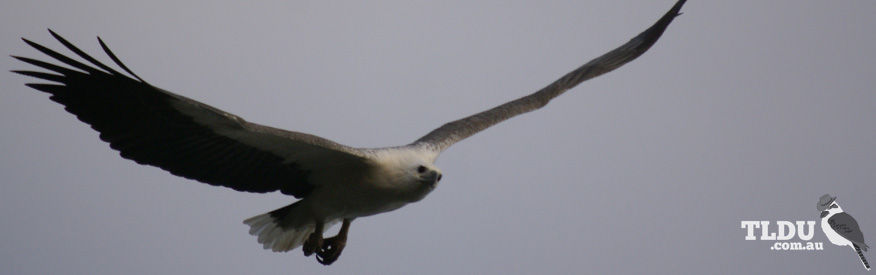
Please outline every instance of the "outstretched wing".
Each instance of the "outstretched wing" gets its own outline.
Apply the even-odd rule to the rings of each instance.
[[[864,242],[864,238],[862,233],[859,228],[858,224],[854,218],[845,212],[841,212],[833,215],[827,220],[832,229],[838,233],[839,235],[856,244],[865,248],[865,251],[867,246]]]
[[[309,177],[312,173],[334,168],[364,165],[362,152],[313,135],[282,130],[247,122],[239,117],[194,100],[162,90],[147,83],[127,68],[98,37],[99,43],[114,62],[136,79],[131,78],[97,61],[49,29],[54,37],[70,50],[93,65],[85,64],[26,39],[26,43],[45,54],[73,68],[68,68],[29,58],[12,56],[17,59],[52,72],[13,71],[21,74],[57,83],[53,84],[28,83],[29,87],[51,94],[50,99],[63,105],[65,109],[100,133],[100,138],[105,141],[123,157],[140,163],[159,167],[176,175],[206,183],[249,192],[268,192],[277,191],[297,197],[306,196],[314,186]]]
[[[678,15],[681,8],[687,0],[680,0],[652,26],[625,44],[587,63],[538,91],[534,93],[471,116],[445,124],[417,140],[412,145],[421,145],[438,152],[442,151],[451,145],[489,127],[517,115],[538,109],[544,106],[551,100],[571,88],[584,81],[613,70],[633,60],[649,49],[658,39],[673,19]]]

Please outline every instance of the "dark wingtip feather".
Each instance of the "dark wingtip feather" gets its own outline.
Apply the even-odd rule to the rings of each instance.
[[[65,79],[63,76],[59,75],[33,71],[15,70],[11,70],[11,72],[27,76],[29,76],[42,79],[56,82],[63,83]]]
[[[11,56],[20,61],[36,66],[62,74],[64,75],[83,74],[83,72],[76,71],[71,69],[59,66],[49,63],[43,61],[37,60],[30,58],[18,56]]]
[[[34,83],[26,83],[25,85],[34,89],[48,93],[53,94],[58,94],[61,90],[65,88],[65,86],[61,85],[54,84]]]
[[[120,73],[114,70],[108,66],[100,62],[83,51],[50,29],[48,30],[52,36],[70,50],[82,58],[108,72],[114,75],[121,75]]]
[[[681,14],[680,10],[686,1],[687,0],[679,0],[674,4],[672,8],[663,15],[656,23],[634,38],[635,39],[641,39],[644,41],[637,48],[640,52],[644,52],[654,45],[664,32],[673,19]]]
[[[38,48],[43,46],[26,38],[22,37],[21,36],[21,40],[32,47]]]
[[[36,43],[24,38],[22,38],[23,41],[32,47],[45,54],[53,58],[66,64],[77,68],[84,71],[94,74],[101,72],[96,69],[66,56],[48,48],[40,44]]]
[[[144,83],[147,83],[144,80],[127,68],[127,66],[123,64],[102,40],[100,37],[97,37],[99,43],[102,48],[113,61],[124,70],[139,80]]]

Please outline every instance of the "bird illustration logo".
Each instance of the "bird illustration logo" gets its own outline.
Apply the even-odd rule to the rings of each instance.
[[[826,194],[821,196],[817,205],[817,209],[821,212],[821,228],[832,244],[840,246],[849,246],[855,251],[859,258],[865,269],[869,271],[871,268],[862,251],[868,251],[868,245],[865,243],[863,235],[856,221],[852,216],[845,212],[836,201],[836,197]]]

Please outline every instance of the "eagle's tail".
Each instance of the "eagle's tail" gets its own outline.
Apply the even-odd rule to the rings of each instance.
[[[308,214],[303,212],[303,207],[299,207],[300,201],[273,211],[246,219],[243,223],[250,226],[249,234],[257,236],[257,240],[266,249],[270,249],[276,252],[285,252],[296,248],[301,245],[314,231],[315,226],[313,221]],[[325,224],[325,228],[329,228],[338,221],[332,221]]]
[[[861,247],[856,244],[853,244],[853,247],[860,259],[866,270],[871,270],[871,268],[868,262],[862,252],[862,251]]]

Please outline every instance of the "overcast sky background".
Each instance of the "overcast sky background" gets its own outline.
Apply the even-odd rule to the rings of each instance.
[[[283,254],[263,250],[241,220],[290,204],[292,197],[238,192],[175,177],[164,171],[122,159],[89,128],[42,94],[23,85],[31,80],[5,71],[34,68],[11,58],[1,58],[0,89],[0,177],[0,273],[7,274],[368,274],[771,273],[850,274],[864,271],[851,249],[830,245],[819,228],[813,241],[826,242],[824,251],[770,251],[771,241],[745,241],[740,220],[818,220],[815,204],[823,193],[833,193],[846,211],[856,217],[870,246],[876,247],[876,43],[876,2],[869,0],[690,1],[653,49],[625,67],[580,85],[541,110],[502,123],[451,147],[436,161],[445,178],[427,199],[393,212],[354,221],[346,250],[335,265],[324,267],[298,250]],[[575,67],[623,43],[649,26],[674,4],[672,0],[508,1],[235,1],[6,1],[0,5],[0,53],[45,58],[19,40],[22,36],[56,49],[63,48],[46,31],[47,26],[107,63],[94,37],[99,34],[128,66],[150,83],[236,114],[254,122],[314,134],[358,148],[404,145],[442,124],[535,91]],[[875,263],[876,252],[865,253]]]

